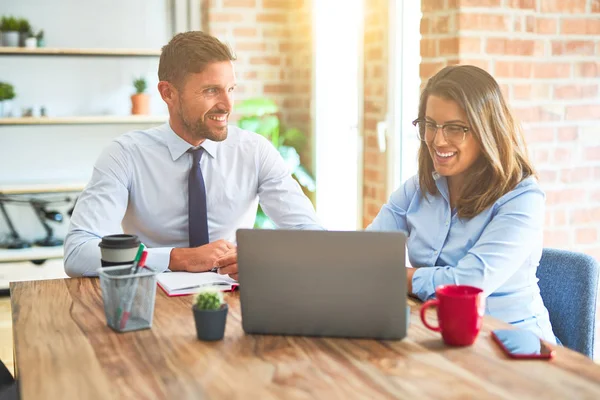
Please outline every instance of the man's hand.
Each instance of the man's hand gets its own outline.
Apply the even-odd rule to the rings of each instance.
[[[204,272],[213,269],[217,260],[231,249],[235,249],[235,245],[225,240],[220,240],[201,246],[193,248],[175,248],[171,251],[169,267],[170,271]],[[237,264],[236,271],[237,273]]]
[[[218,269],[218,274],[228,274],[233,279],[238,280],[238,275],[237,252],[237,248],[234,247],[228,250],[227,253],[222,256],[216,261],[215,265]]]

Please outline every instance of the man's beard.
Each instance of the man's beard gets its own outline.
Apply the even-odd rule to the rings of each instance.
[[[187,131],[197,140],[206,139],[217,142],[225,140],[227,138],[228,130],[227,125],[223,127],[211,129],[207,125],[204,120],[198,120],[193,122],[188,120],[185,116],[183,111],[183,107],[180,105],[178,113],[183,124]],[[205,116],[205,121],[208,115],[212,114],[223,115],[227,115],[227,112],[216,110],[210,110]]]

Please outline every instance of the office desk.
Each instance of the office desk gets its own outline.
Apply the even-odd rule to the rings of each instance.
[[[450,348],[443,344],[439,335],[424,328],[418,317],[418,305],[413,303],[408,337],[400,342],[387,341],[244,335],[238,294],[228,294],[226,298],[230,308],[224,341],[210,343],[197,341],[191,307],[192,296],[168,298],[158,289],[152,329],[118,335],[106,326],[99,281],[93,278],[11,283],[16,372],[20,380],[22,399],[80,399],[147,398],[192,399],[211,398],[278,399],[283,398],[364,399],[387,398],[439,399],[448,398],[600,398],[600,367],[582,355],[560,347],[553,361],[513,361],[504,356],[490,337],[489,330],[507,326],[502,322],[486,317],[483,330],[474,346],[464,348]]]

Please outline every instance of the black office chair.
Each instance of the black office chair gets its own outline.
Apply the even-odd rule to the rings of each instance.
[[[0,400],[15,400],[19,399],[18,386],[17,381],[15,381],[12,375],[6,367],[2,361],[0,361]]]

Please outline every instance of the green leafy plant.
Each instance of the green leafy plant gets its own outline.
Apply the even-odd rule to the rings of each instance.
[[[13,31],[19,31],[20,29],[20,21],[13,17],[2,17],[2,19],[0,25],[0,31],[4,32]]]
[[[224,303],[222,294],[220,291],[213,289],[206,289],[196,295],[194,302],[196,308],[202,310],[217,310],[221,308]]]
[[[314,192],[316,188],[315,179],[307,169],[301,164],[300,155],[306,144],[307,139],[305,134],[296,128],[283,129],[278,115],[279,109],[272,100],[263,98],[254,98],[243,101],[236,106],[236,113],[241,116],[238,122],[238,126],[243,129],[258,133],[268,139],[277,149],[288,166],[293,176],[301,186],[310,192]],[[275,226],[259,207],[256,218],[255,227],[260,228],[274,228]]]
[[[14,88],[11,84],[4,82],[0,82],[0,101],[13,99],[16,95],[14,89]]]
[[[22,18],[18,20],[18,31],[24,33],[28,33],[32,32],[31,26],[28,20]]]
[[[136,90],[136,94],[139,94],[144,93],[147,87],[147,84],[145,79],[143,78],[139,78],[134,80],[133,84]]]
[[[40,40],[44,38],[44,30],[40,30],[35,36],[38,40]]]

